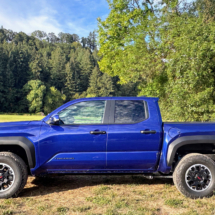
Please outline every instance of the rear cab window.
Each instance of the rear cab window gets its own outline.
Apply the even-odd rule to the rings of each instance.
[[[116,100],[115,102],[114,119],[114,123],[117,124],[128,124],[137,123],[143,121],[147,119],[147,112],[146,103],[142,100]]]

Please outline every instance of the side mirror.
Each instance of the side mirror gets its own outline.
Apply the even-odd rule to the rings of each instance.
[[[51,117],[49,121],[49,124],[54,125],[59,125],[60,121],[59,115],[55,115]]]

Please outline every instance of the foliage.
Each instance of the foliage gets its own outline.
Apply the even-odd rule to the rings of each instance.
[[[45,97],[44,103],[45,102],[44,106],[44,110],[45,114],[51,113],[50,112],[63,104],[66,99],[66,96],[65,95],[60,93],[60,91],[59,91],[54,87],[50,87],[50,88]]]
[[[41,112],[43,105],[43,99],[45,94],[46,88],[43,83],[39,80],[31,80],[25,85],[25,89],[29,92],[27,96],[27,98],[29,102],[29,112],[37,112],[35,113]]]
[[[113,86],[111,78],[106,74],[102,74],[99,70],[100,69],[96,66],[92,72],[91,76],[90,77],[89,87],[87,90],[87,97],[93,97],[100,96],[102,97],[107,96],[111,96],[111,94],[113,91]]]
[[[101,58],[99,64],[101,71],[107,73],[112,76],[118,76],[121,83],[133,82],[138,84],[139,91],[139,95],[156,96],[160,97],[160,105],[163,117],[167,120],[192,121],[207,121],[215,118],[215,101],[214,97],[215,85],[215,54],[214,50],[215,45],[214,34],[215,30],[214,13],[214,1],[206,0],[200,0],[195,2],[174,0],[166,1],[140,1],[108,0],[111,11],[108,17],[103,21],[99,18],[99,43],[100,45],[99,54]]]
[[[63,103],[81,97],[91,96],[118,95],[122,92],[119,84],[115,81],[116,77],[112,79],[109,75],[104,74],[99,71],[99,75],[94,77],[100,80],[94,80],[97,84],[96,93],[92,92],[93,85],[93,72],[96,68],[99,70],[97,62],[99,60],[96,39],[97,36],[95,31],[90,33],[88,37],[80,39],[78,35],[60,32],[57,36],[53,33],[47,33],[39,30],[35,31],[29,36],[23,32],[17,33],[2,27],[0,31],[0,112],[13,112],[25,113],[29,111],[34,112],[38,112],[43,111],[48,113]]]

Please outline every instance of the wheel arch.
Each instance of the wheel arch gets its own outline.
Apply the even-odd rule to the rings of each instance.
[[[175,140],[170,144],[168,148],[167,159],[167,165],[170,166],[171,166],[173,162],[177,151],[182,147],[188,145],[194,145],[203,144],[207,145],[209,144],[215,146],[215,135],[197,135],[193,136],[186,136],[180,137]]]
[[[25,137],[17,136],[13,136],[11,137],[0,137],[0,151],[1,149],[1,145],[4,149],[5,146],[17,146],[21,147],[25,151],[27,159],[28,165],[30,168],[34,168],[36,163],[35,154],[35,149],[34,145],[30,140]]]

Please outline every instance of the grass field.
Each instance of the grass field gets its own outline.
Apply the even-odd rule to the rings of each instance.
[[[101,214],[110,215],[124,214],[131,215],[139,215],[144,214],[148,215],[153,214],[157,215],[164,214],[166,215],[171,214],[195,215],[200,214],[215,214],[215,196],[209,199],[191,200],[184,197],[176,190],[170,179],[160,180],[148,180],[138,176],[60,176],[47,179],[37,179],[30,177],[25,188],[18,198],[4,200],[0,200],[0,214],[24,214],[28,215],[39,214],[78,214],[97,215]]]
[[[4,122],[17,121],[25,121],[38,120],[42,120],[40,119],[44,118],[44,116],[36,115],[25,114],[23,115],[14,115],[16,114],[6,115],[2,114],[2,116],[0,113],[0,122]]]
[[[190,215],[215,214],[215,196],[208,199],[201,199],[193,200],[186,198],[178,192],[173,184],[171,179],[163,179],[149,180],[139,176],[129,176],[125,175],[117,176],[106,176],[102,175],[96,176],[89,176],[58,176],[41,179],[36,179],[33,177],[29,177],[26,187],[19,196],[18,198],[4,200],[0,200],[0,214],[4,215],[17,214],[21,215],[48,214],[57,214],[61,215],[65,214],[108,215],[116,215],[120,214],[135,215],[140,215],[144,214],[148,215],[152,214],[159,215],[163,214],[166,215],[177,214]],[[16,116],[18,121],[25,120],[32,120],[33,116]],[[0,114],[0,121],[9,121],[9,118],[13,120],[15,119],[11,116],[4,118]]]

